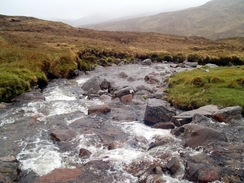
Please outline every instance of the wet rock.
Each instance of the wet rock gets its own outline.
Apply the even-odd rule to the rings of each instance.
[[[111,150],[121,148],[123,147],[123,144],[121,142],[115,141],[111,143],[108,145],[108,150]]]
[[[194,110],[183,112],[176,116],[173,116],[171,121],[177,126],[181,126],[183,125],[191,122],[194,115],[195,114],[200,114],[204,116],[211,117],[213,113],[214,113],[219,110],[218,106],[214,105],[206,105],[208,106],[204,106]]]
[[[146,59],[142,61],[141,64],[144,65],[152,65],[152,63],[151,59]]]
[[[57,182],[61,183],[74,182],[78,182],[80,174],[81,175],[83,171],[83,169],[82,168],[70,169],[64,168],[66,169],[56,169],[51,172],[48,174],[38,178],[33,182],[36,183],[55,183]]]
[[[99,99],[104,102],[109,103],[111,100],[111,96],[104,94],[100,96]]]
[[[144,85],[140,85],[136,87],[136,91],[140,91],[144,90],[151,93],[153,92],[152,89]]]
[[[171,137],[164,137],[162,138],[156,138],[155,141],[150,143],[148,149],[149,150],[156,147],[165,145],[169,143],[173,143],[174,141],[175,140]]]
[[[160,82],[158,78],[157,79],[157,74],[153,73],[150,74],[144,77],[144,80],[149,84],[158,84]]]
[[[71,70],[68,75],[67,78],[68,79],[72,79],[78,76],[79,76],[79,70],[77,69],[73,70]]]
[[[32,91],[34,92],[30,92],[24,93],[20,95],[14,99],[12,100],[15,102],[22,102],[37,101],[45,101],[45,98],[41,92],[42,91]]]
[[[120,101],[124,103],[127,103],[132,101],[133,97],[133,95],[131,94],[127,94],[129,95],[125,95],[121,97],[120,96]]]
[[[145,124],[150,125],[157,124],[155,123],[162,122],[167,122],[171,120],[171,117],[175,115],[175,110],[167,106],[167,103],[161,100],[157,99],[149,99],[147,105],[146,110],[144,116],[144,120]]]
[[[127,87],[125,88],[124,88],[118,91],[114,92],[114,97],[117,98],[118,97],[119,98],[125,95],[132,94],[134,93],[134,91],[131,87]]]
[[[232,106],[234,107],[229,107],[216,111],[212,116],[214,119],[220,122],[233,123],[233,122],[242,120],[242,107],[238,106]]]
[[[175,127],[174,123],[172,122],[158,122],[160,123],[156,123],[156,124],[152,126],[152,128],[165,129],[174,129]]]
[[[20,170],[18,161],[14,157],[10,156],[12,157],[1,157],[0,160],[0,182],[6,183],[10,183],[15,182],[19,180],[20,172],[21,172]]]
[[[148,175],[143,177],[139,182],[140,183],[162,183],[167,182],[162,176],[154,174],[150,175]]]
[[[156,99],[162,99],[164,95],[164,89],[161,89],[157,90],[157,91],[154,95]]]
[[[100,87],[102,90],[106,90],[110,88],[111,87],[110,82],[106,79],[105,79],[101,82]]]
[[[190,124],[192,123],[184,125],[181,127],[179,127],[171,132],[176,136],[180,136],[184,141],[185,139],[185,146],[189,146],[190,147],[195,148],[199,146],[204,146],[210,144],[208,143],[213,143],[219,141],[227,142],[227,138],[225,134],[223,132],[210,128],[195,124]]]
[[[179,158],[175,157],[171,158],[171,160],[166,164],[166,168],[169,170],[171,175],[176,175],[180,170],[181,172],[182,167],[181,169],[181,162]]]
[[[19,180],[18,183],[33,183],[37,177],[39,177],[35,172],[28,170],[29,171],[25,170],[21,172],[21,175]]]
[[[186,66],[193,67],[197,67],[198,66],[198,62],[191,62],[185,61],[183,62]]]
[[[99,105],[95,106],[92,106],[88,108],[88,115],[93,114],[103,114],[107,113],[111,111],[111,108],[107,105]]]
[[[92,153],[86,149],[82,148],[81,148],[79,152],[79,157],[80,157],[84,159],[85,159],[89,158]]]
[[[119,77],[124,79],[128,77],[128,75],[124,72],[120,72],[118,75]]]
[[[218,166],[214,165],[209,165],[205,164],[197,163],[188,162],[187,165],[187,176],[185,176],[189,179],[187,180],[194,181],[201,183],[206,183],[218,180],[220,180],[221,176],[220,175],[220,169]]]
[[[50,134],[53,139],[60,142],[69,141],[73,139],[76,135],[76,133],[72,130],[61,130],[57,129],[57,130],[50,131],[52,132]]]
[[[87,81],[86,81],[82,87],[82,89],[88,93],[89,94],[95,94],[100,90],[101,78],[98,76],[94,76],[96,77],[93,77]]]
[[[211,68],[213,68],[220,67],[218,65],[209,63],[204,66],[207,66]]]
[[[131,82],[135,81],[135,78],[131,77],[129,77],[128,76],[127,81]]]
[[[9,104],[2,102],[0,104],[0,109],[4,109],[7,108],[7,107]]]
[[[146,173],[147,172],[151,173],[150,172],[158,165],[153,164],[155,163],[150,162],[150,160],[136,160],[138,161],[134,161],[126,167],[125,168],[126,171],[134,176],[139,177]]]

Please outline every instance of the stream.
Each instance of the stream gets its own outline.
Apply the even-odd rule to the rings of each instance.
[[[13,156],[19,161],[22,174],[19,182],[52,182],[51,179],[59,180],[57,177],[65,174],[62,182],[113,182],[130,183],[143,181],[152,182],[187,183],[191,181],[183,179],[185,169],[184,165],[180,160],[179,165],[179,169],[173,176],[164,172],[160,173],[159,167],[165,167],[170,160],[181,156],[181,154],[193,155],[202,152],[188,148],[182,147],[181,140],[177,138],[168,130],[152,128],[144,124],[143,118],[148,98],[154,93],[164,90],[167,86],[163,81],[173,73],[183,71],[191,68],[172,67],[166,63],[154,63],[150,65],[133,64],[120,66],[114,65],[104,68],[99,66],[93,71],[81,75],[74,79],[69,80],[63,79],[57,79],[50,81],[48,85],[41,94],[45,100],[26,100],[14,103],[5,109],[0,110],[0,157]],[[132,101],[124,103],[117,98],[112,98],[106,89],[102,95],[89,97],[82,88],[83,84],[94,76],[98,76],[109,81],[114,88],[123,88],[130,86],[136,91]],[[111,107],[111,111],[105,114],[88,114],[88,108],[94,106],[106,104]],[[163,145],[152,148],[149,147],[158,140],[166,142]],[[155,76],[153,82],[146,82],[144,77],[151,74]],[[48,176],[56,171],[57,174],[56,179]],[[52,133],[64,139],[58,140],[53,138]],[[156,171],[155,177],[150,173]],[[63,169],[67,173],[62,173]]]

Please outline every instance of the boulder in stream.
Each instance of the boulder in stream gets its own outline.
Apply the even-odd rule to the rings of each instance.
[[[212,116],[214,119],[220,122],[230,123],[234,123],[233,122],[242,120],[242,107],[238,106],[232,106],[234,107],[229,107],[216,111]]]
[[[14,157],[10,156],[8,157],[1,157],[0,160],[0,182],[3,183],[10,183],[18,181],[20,174],[21,171],[19,167],[19,162]]]
[[[195,124],[190,123],[177,128],[172,131],[173,134],[177,136],[180,136],[181,139],[185,141],[185,146],[189,147],[194,148],[201,146],[205,146],[209,144],[210,143],[214,143],[220,141],[227,142],[227,138],[225,134],[225,133],[222,132],[211,128],[206,127],[201,125]]]
[[[76,133],[72,130],[61,130],[57,129],[52,131],[51,132],[50,134],[53,139],[60,142],[69,141],[73,139],[76,135]]]
[[[103,114],[107,113],[111,111],[111,108],[107,105],[96,105],[98,106],[93,106],[89,107],[88,111],[88,115],[93,114]]]
[[[166,102],[158,99],[148,99],[148,101],[146,109],[144,116],[144,120],[145,124],[149,125],[153,125],[160,122],[168,122],[170,121],[172,116],[175,116],[175,109],[172,108],[168,106]]]

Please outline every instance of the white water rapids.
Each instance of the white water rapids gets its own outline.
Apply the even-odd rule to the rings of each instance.
[[[22,120],[26,118],[30,119],[35,118],[40,127],[39,129],[33,129],[33,133],[26,132],[21,138],[15,141],[18,145],[20,150],[17,155],[17,159],[20,161],[22,170],[34,171],[37,175],[42,176],[47,174],[57,168],[75,168],[90,161],[95,160],[109,161],[117,171],[107,171],[108,176],[115,177],[114,182],[138,182],[138,178],[125,171],[125,167],[135,162],[158,162],[163,160],[158,159],[157,155],[166,153],[172,155],[169,157],[178,157],[182,151],[187,152],[190,154],[198,153],[189,148],[183,148],[180,141],[173,136],[169,130],[155,129],[147,126],[139,121],[123,122],[111,121],[112,125],[121,130],[128,135],[128,140],[124,142],[122,147],[110,150],[103,144],[99,136],[95,133],[89,134],[77,134],[73,141],[79,142],[75,149],[71,149],[66,152],[61,152],[58,146],[50,137],[49,128],[55,127],[55,124],[52,124],[53,119],[63,120],[67,127],[75,121],[86,117],[88,108],[90,106],[104,104],[99,98],[89,100],[85,97],[81,97],[74,91],[70,91],[70,85],[80,88],[85,81],[89,79],[89,76],[81,76],[73,80],[69,81],[62,79],[52,81],[43,92],[46,101],[31,102],[22,104],[16,108],[13,108],[1,114],[0,121],[0,127],[8,129],[12,125],[19,124]],[[148,144],[152,143],[157,138],[167,138],[173,141],[169,145],[161,146],[148,150]],[[185,172],[181,171],[174,178],[167,175],[161,175],[168,183],[176,182],[174,183],[190,182],[182,179]],[[80,148],[88,149],[92,155],[87,159],[83,159],[78,156]],[[139,141],[137,146],[130,142],[136,138],[143,138],[147,143],[143,143]],[[152,68],[142,68],[138,73],[144,72],[147,69],[150,73]],[[1,141],[7,141],[9,137],[3,134]],[[167,71],[167,67],[158,65]],[[165,159],[164,165],[170,159]],[[28,127],[31,132],[31,123]],[[185,165],[181,164],[183,171]],[[133,75],[137,75],[136,70]],[[99,170],[95,170],[99,175]]]

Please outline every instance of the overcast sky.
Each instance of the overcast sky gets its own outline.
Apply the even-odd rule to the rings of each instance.
[[[141,14],[156,13],[168,11],[172,11],[197,6],[204,4],[211,0],[0,0],[0,14],[9,15],[18,15],[29,16],[46,19],[71,19],[75,20],[87,16],[96,15],[101,14],[99,15],[109,16],[113,19],[121,17],[134,15]]]

